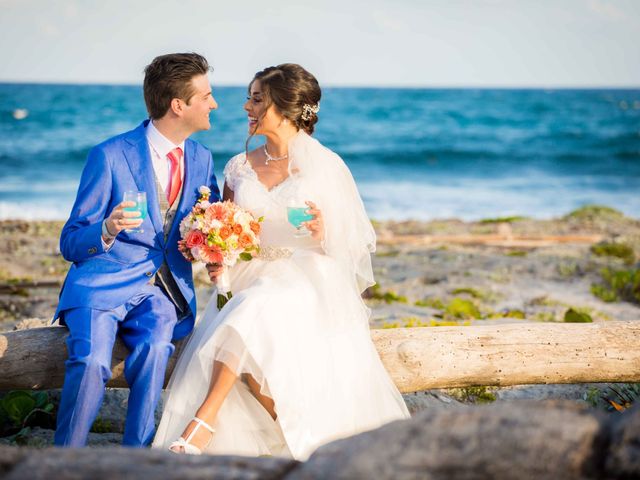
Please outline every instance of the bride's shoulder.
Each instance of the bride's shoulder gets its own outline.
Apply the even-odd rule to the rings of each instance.
[[[243,176],[244,172],[246,172],[246,156],[245,152],[241,152],[231,158],[227,163],[224,168],[223,173],[226,185],[232,190],[234,190],[236,185],[237,180]]]
[[[240,152],[229,159],[225,166],[224,171],[225,176],[238,173],[238,172],[246,162],[246,156],[245,152]]]

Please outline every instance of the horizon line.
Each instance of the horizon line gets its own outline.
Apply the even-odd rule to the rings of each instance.
[[[528,84],[431,84],[369,84],[347,83],[341,84],[327,83],[321,88],[368,89],[405,89],[409,90],[426,89],[456,89],[481,90],[486,89],[525,90],[640,90],[640,83],[636,85],[620,84],[594,84],[586,85],[564,84],[542,84],[538,85]],[[88,81],[67,81],[11,80],[0,79],[0,85],[48,85],[71,86],[105,86],[142,87],[142,83],[116,82],[111,83]],[[212,83],[213,87],[246,88],[245,84],[226,82]]]

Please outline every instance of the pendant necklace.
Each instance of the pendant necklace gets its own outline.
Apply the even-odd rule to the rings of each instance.
[[[279,157],[275,157],[270,155],[267,150],[266,144],[264,144],[263,149],[266,157],[265,161],[265,165],[267,165],[272,161],[276,161],[283,160],[288,158],[288,154]]]

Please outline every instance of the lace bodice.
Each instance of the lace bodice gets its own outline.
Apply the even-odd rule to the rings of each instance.
[[[224,170],[224,175],[226,186],[234,192],[234,202],[257,217],[263,216],[262,229],[260,236],[261,247],[282,247],[294,249],[319,247],[319,243],[310,237],[300,238],[294,237],[295,229],[287,220],[287,207],[291,199],[313,200],[302,191],[299,176],[290,174],[286,179],[269,190],[259,179],[255,171],[247,160],[245,153],[240,153],[229,160]]]

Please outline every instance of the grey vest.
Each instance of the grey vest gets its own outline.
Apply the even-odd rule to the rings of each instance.
[[[179,313],[179,318],[187,314],[189,310],[189,307],[173,277],[166,262],[163,262],[156,274],[151,282],[161,288],[175,305]],[[182,194],[182,185],[173,204],[169,206],[165,193],[156,176],[155,181],[161,215],[163,221],[163,226],[164,240],[166,241],[172,227],[173,223]]]

